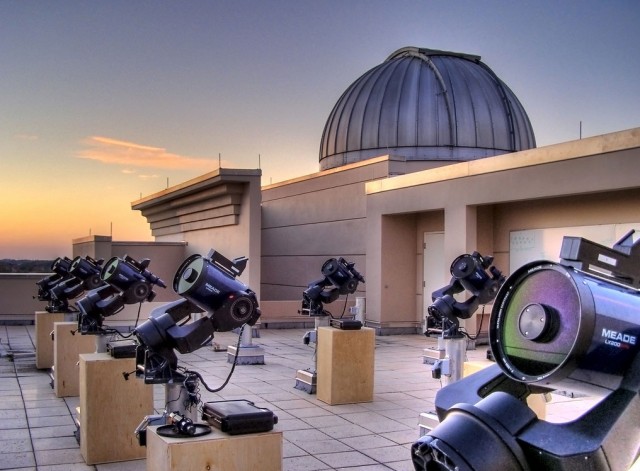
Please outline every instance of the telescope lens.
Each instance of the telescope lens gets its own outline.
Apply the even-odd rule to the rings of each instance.
[[[566,269],[558,265],[539,265],[528,270],[526,266],[516,272],[505,284],[495,300],[490,329],[492,349],[509,376],[519,381],[530,382],[539,381],[552,375],[562,367],[582,345],[579,344],[590,341],[591,333],[586,331],[584,323],[593,322],[593,310],[582,311],[583,300],[574,280]]]
[[[184,261],[177,271],[177,272],[174,278],[174,283],[173,287],[177,294],[181,295],[190,290],[197,281],[203,272],[205,261],[205,259],[199,255],[192,255]]]
[[[60,275],[64,275],[68,274],[71,264],[71,260],[66,257],[63,258],[59,257],[52,262],[51,269],[55,273]]]
[[[215,331],[228,331],[238,327],[245,323],[254,325],[260,314],[255,294],[245,285],[230,274],[225,267],[199,255],[192,255],[184,261],[178,269],[174,277],[173,285],[175,292],[206,312],[213,314],[211,318]]]
[[[73,273],[81,263],[83,259],[79,256],[78,256],[73,259],[73,260],[70,267],[70,272],[72,272]]]
[[[496,298],[491,316],[489,336],[493,355],[505,374],[515,380],[527,383],[536,383],[546,387],[559,387],[591,393],[602,394],[602,388],[610,390],[618,388],[640,348],[640,297],[637,290],[581,271],[569,266],[541,261],[525,265],[511,275],[503,285]]]
[[[459,279],[465,278],[471,275],[476,269],[477,264],[475,259],[469,254],[464,254],[455,259],[451,266],[450,271],[453,276]]]
[[[332,275],[337,272],[339,268],[337,260],[334,258],[330,259],[328,259],[323,265],[321,269],[321,271],[323,275],[328,277]]]
[[[253,315],[254,311],[254,305],[251,299],[247,297],[239,297],[232,302],[230,309],[230,313],[234,320],[242,324],[249,321]]]
[[[119,259],[117,257],[113,257],[106,263],[102,271],[101,277],[104,281],[108,281],[116,273],[117,267],[119,263]]]
[[[485,287],[489,277],[485,271],[480,259],[468,254],[460,256],[454,260],[450,268],[451,275],[462,282],[464,288],[475,294],[481,292]]]
[[[197,278],[198,276],[198,272],[193,268],[191,267],[186,270],[182,276],[183,280],[184,280],[189,283],[193,283]]]

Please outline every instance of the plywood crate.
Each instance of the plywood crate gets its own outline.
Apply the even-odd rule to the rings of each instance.
[[[369,402],[373,401],[374,377],[375,334],[373,329],[364,327],[358,330],[342,330],[331,327],[319,327],[317,339],[317,398],[326,403],[332,405],[352,403]]]
[[[80,354],[80,452],[88,465],[146,458],[146,449],[138,444],[134,431],[144,417],[153,413],[153,387],[132,376],[126,381],[123,376],[123,372],[132,372],[135,368],[135,358],[116,359],[105,353]]]
[[[52,367],[54,363],[54,356],[53,351],[54,345],[54,341],[51,336],[55,322],[60,322],[64,321],[65,313],[50,313],[46,311],[35,311],[36,355],[36,368],[41,369],[47,369]]]
[[[213,427],[211,433],[200,437],[186,438],[168,438],[157,434],[157,427],[148,427],[147,432],[147,457],[146,470],[152,471],[195,470],[226,471],[245,471],[249,470],[272,471],[281,471],[283,458],[283,433],[278,431],[239,435],[228,435]]]
[[[54,361],[53,365],[54,391],[57,397],[74,397],[79,396],[79,355],[83,353],[89,353],[94,352],[96,348],[94,336],[81,335],[78,333],[72,334],[73,331],[77,330],[77,322],[54,322]]]

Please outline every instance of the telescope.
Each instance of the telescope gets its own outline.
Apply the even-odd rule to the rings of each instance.
[[[48,312],[70,312],[69,304],[66,298],[58,298],[53,294],[52,290],[61,284],[74,279],[73,275],[68,272],[71,265],[71,259],[67,257],[57,257],[51,265],[52,274],[36,282],[38,289],[37,301],[47,301],[48,303],[45,309]],[[62,295],[63,291],[58,291]]]
[[[173,290],[184,299],[168,303],[153,310],[148,320],[138,326],[134,331],[139,343],[136,354],[137,376],[143,378],[146,383],[155,384],[184,379],[178,371],[177,359],[174,349],[183,354],[192,352],[209,343],[213,338],[215,332],[224,332],[239,328],[246,324],[253,327],[260,316],[260,312],[255,292],[235,277],[241,275],[249,259],[242,257],[230,260],[212,249],[207,256],[196,254],[186,259],[177,270],[173,283]],[[194,314],[203,312],[207,314],[193,322],[178,324]]]
[[[84,292],[91,284],[85,282],[85,278],[79,278],[76,274],[82,275],[83,274],[74,269],[74,264],[77,258],[72,261],[67,257],[63,258],[59,257],[51,264],[51,269],[54,273],[42,279],[37,282],[38,290],[37,299],[41,301],[48,301],[48,305],[45,308],[46,311],[52,313],[62,312],[67,313],[75,312],[75,310],[69,306],[69,300],[76,298]],[[87,258],[86,264],[95,263],[94,259]]]
[[[464,361],[467,347],[467,339],[477,340],[460,327],[459,319],[468,319],[473,315],[480,305],[485,305],[493,300],[505,279],[500,270],[492,265],[494,257],[490,256],[484,256],[477,252],[461,255],[454,260],[450,267],[451,281],[445,286],[432,292],[432,304],[428,307],[427,326],[425,333],[426,337],[437,336],[444,342],[444,357],[435,361],[432,367],[432,378],[441,379],[444,375],[444,383],[448,384],[458,380],[462,377]],[[453,296],[467,291],[470,295],[465,301],[459,301]]]
[[[355,268],[355,262],[348,262],[342,257],[326,259],[321,268],[323,278],[312,282],[303,292],[302,303],[300,314],[307,315],[314,318],[314,330],[306,332],[303,337],[303,344],[317,343],[317,336],[318,328],[324,323],[329,323],[334,327],[342,329],[359,329],[363,326],[361,320],[342,319],[342,315],[337,319],[323,306],[335,301],[342,295],[347,295],[355,293],[359,284],[365,282],[364,278]],[[316,391],[317,373],[315,369],[297,370],[295,388],[313,395]]]
[[[100,271],[100,281],[102,285],[90,291],[82,298],[76,304],[80,312],[78,318],[78,329],[82,335],[105,335],[103,324],[105,318],[115,315],[123,309],[125,305],[137,304],[146,301],[152,301],[157,294],[153,291],[153,286],[166,287],[165,283],[159,278],[148,270],[150,259],[143,259],[138,261],[125,254],[123,258],[115,257],[111,258]],[[88,277],[96,284],[95,275],[95,266],[78,260],[76,271],[84,270],[92,275]]]
[[[104,283],[100,276],[104,259],[99,259],[97,260],[87,255],[83,258],[79,256],[74,258],[69,268],[69,273],[81,281],[83,286],[83,289],[89,291],[97,288],[103,285]]]
[[[36,282],[38,288],[37,299],[41,301],[50,301],[51,299],[50,289],[62,280],[69,276],[69,270],[72,261],[67,257],[62,258],[58,256],[52,263],[51,268],[52,274]]]
[[[465,254],[458,257],[451,263],[450,272],[452,276],[449,284],[437,290],[432,293],[432,303],[428,308],[427,330],[426,335],[439,334],[444,338],[459,338],[463,336],[460,330],[459,319],[469,319],[475,312],[479,306],[492,302],[506,277],[493,265],[493,256],[483,256],[477,251],[470,254]],[[472,295],[465,301],[457,301],[454,295],[466,291]]]
[[[440,424],[412,445],[411,454],[415,470],[451,470],[482,471],[505,469],[517,471],[540,470],[626,471],[640,455],[640,428],[637,415],[640,408],[640,361],[638,357],[640,326],[640,241],[634,239],[634,231],[630,231],[611,248],[577,237],[564,237],[559,262],[539,261],[528,263],[508,277],[497,293],[490,320],[489,339],[495,365],[445,387],[438,392],[435,403]],[[539,419],[524,401],[532,393],[549,392],[555,389],[580,392],[601,397],[601,401],[572,422],[555,424]]]
[[[312,316],[327,316],[331,314],[324,310],[324,304],[331,303],[338,299],[340,295],[354,294],[358,286],[359,282],[365,283],[364,277],[354,268],[355,262],[348,262],[342,257],[338,258],[332,258],[325,261],[321,268],[321,272],[324,277],[309,284],[303,295],[301,314]]]
[[[208,391],[216,392],[226,385],[235,367],[235,361],[226,382],[217,390],[209,389],[199,373],[179,367],[175,350],[182,354],[190,353],[208,345],[216,333],[255,325],[261,314],[255,292],[235,277],[242,275],[248,261],[245,256],[230,260],[212,249],[205,257],[198,254],[188,257],[178,268],[173,281],[173,290],[183,298],[163,305],[152,311],[148,320],[138,326],[133,332],[139,342],[136,351],[136,377],[148,384],[164,384],[166,409],[163,414],[145,417],[135,432],[141,445],[145,443],[147,425],[163,423],[168,418],[171,423],[158,429],[159,434],[175,437],[194,437],[210,433],[210,427],[197,422],[198,388],[201,382]],[[207,313],[193,322],[188,322],[192,314]]]

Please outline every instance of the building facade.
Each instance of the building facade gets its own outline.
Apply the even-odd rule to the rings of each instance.
[[[186,254],[207,253],[212,247],[230,258],[249,256],[249,267],[241,279],[259,294],[263,326],[305,322],[298,310],[306,284],[320,278],[323,261],[339,255],[353,262],[366,279],[355,295],[366,298],[366,323],[382,334],[422,331],[430,293],[448,281],[450,262],[460,254],[476,251],[495,257],[494,264],[507,275],[516,263],[544,257],[558,260],[554,249],[563,235],[583,235],[611,246],[620,232],[640,227],[640,128],[536,149],[531,125],[515,95],[477,56],[405,47],[355,81],[337,102],[328,119],[320,144],[320,172],[260,188],[260,170],[221,169],[131,203],[149,222],[155,239],[160,242],[187,241]],[[339,316],[344,306],[340,300],[326,307]]]

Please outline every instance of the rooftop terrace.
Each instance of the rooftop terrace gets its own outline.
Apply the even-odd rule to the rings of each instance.
[[[412,470],[409,447],[419,437],[419,413],[432,411],[435,394],[441,387],[440,381],[432,379],[429,366],[422,363],[422,350],[432,342],[421,335],[376,336],[374,402],[332,406],[317,400],[315,396],[294,388],[296,370],[313,367],[313,349],[301,341],[305,330],[266,330],[254,341],[265,349],[265,364],[237,366],[228,386],[216,395],[201,389],[203,401],[243,398],[274,411],[279,419],[275,429],[284,432],[283,469],[289,471],[319,471],[330,470],[353,471]],[[74,435],[74,414],[80,398],[56,398],[47,371],[36,369],[33,356],[19,354],[34,350],[34,326],[0,325],[0,380],[2,423],[0,430],[1,469],[52,471],[140,471],[146,469],[146,461],[142,460],[86,466]],[[180,364],[201,372],[209,386],[218,387],[227,376],[230,366],[226,361],[227,353],[202,348],[179,358]],[[571,418],[593,402],[593,398],[572,399],[553,394],[553,401],[547,405],[548,420],[562,421]],[[237,338],[232,332],[216,336],[216,342],[222,345],[233,345]],[[162,411],[164,394],[163,386],[154,386],[155,407]],[[485,347],[467,353],[471,360],[485,357]]]

